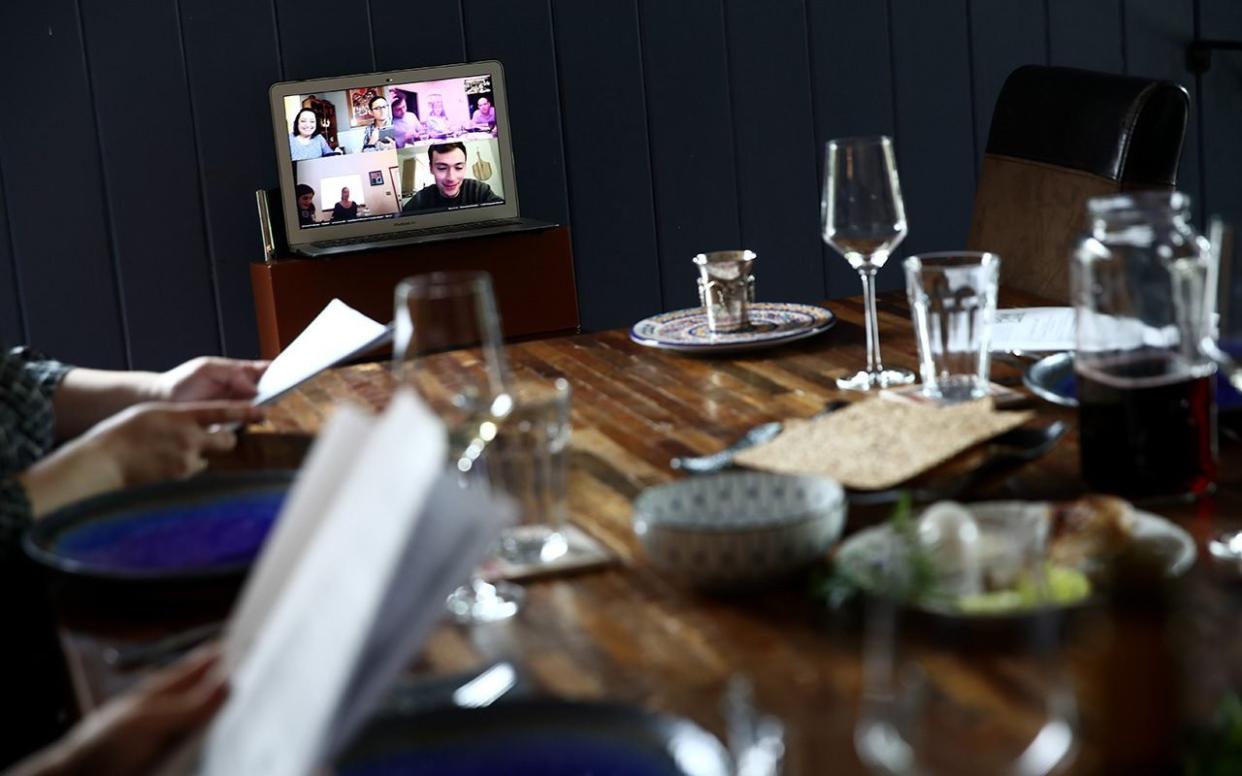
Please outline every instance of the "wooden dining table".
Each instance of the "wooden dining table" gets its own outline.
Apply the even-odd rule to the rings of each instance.
[[[744,676],[753,683],[757,706],[785,724],[785,774],[866,773],[853,742],[863,682],[861,617],[857,607],[831,609],[804,579],[748,591],[712,594],[684,587],[649,565],[632,528],[632,504],[642,490],[686,476],[669,468],[673,456],[716,452],[758,422],[815,415],[829,400],[864,398],[837,391],[834,380],[865,363],[863,305],[857,298],[826,302],[839,321],[825,334],[780,347],[719,357],[688,356],[637,345],[624,329],[525,342],[506,348],[514,373],[568,378],[573,390],[569,488],[570,519],[616,556],[605,568],[527,582],[524,608],[509,621],[468,627],[444,620],[410,668],[412,678],[450,676],[498,661],[511,661],[541,694],[572,699],[608,699],[685,717],[724,738],[722,697],[731,677]],[[1073,772],[1099,772],[1123,761],[1128,750],[1137,762],[1177,735],[1169,719],[1207,720],[1225,696],[1242,682],[1242,590],[1209,565],[1204,543],[1217,532],[1242,527],[1242,481],[1238,445],[1223,439],[1216,494],[1196,500],[1144,506],[1184,527],[1195,539],[1200,559],[1178,587],[1174,606],[1138,608],[1144,616],[1087,625],[1074,675],[1079,694],[1078,750]],[[251,429],[235,458],[220,465],[291,466],[339,402],[353,402],[379,410],[396,388],[390,363],[367,363],[324,372],[282,399],[261,426]],[[59,630],[80,702],[88,709],[132,682],[138,672],[120,671],[105,660],[109,648],[124,647],[227,612],[227,601],[201,608],[169,606],[129,617],[65,606]],[[1038,421],[1065,420],[1072,429],[1041,459],[996,473],[964,494],[963,499],[1072,499],[1086,491],[1079,475],[1075,412],[1031,399]],[[915,344],[905,296],[891,293],[879,297],[879,333],[886,365],[918,369]],[[885,519],[891,506],[850,508],[846,534]],[[998,360],[991,375],[1002,384],[1016,384],[1021,366]],[[1018,293],[1005,293],[1002,306],[1029,306],[1040,301]],[[1166,706],[1174,698],[1178,713],[1140,708],[1147,698]],[[1153,671],[1170,673],[1167,683],[1153,680]],[[990,713],[1006,719],[1004,702]]]

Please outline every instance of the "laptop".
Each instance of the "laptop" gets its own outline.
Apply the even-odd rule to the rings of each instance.
[[[319,257],[380,247],[549,228],[555,224],[520,217],[510,137],[510,125],[502,65],[495,60],[446,66],[278,83],[271,87],[270,100],[280,177],[281,212],[291,252]]]

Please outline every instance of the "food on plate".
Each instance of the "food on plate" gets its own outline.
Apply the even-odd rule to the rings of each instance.
[[[1083,600],[1108,579],[1122,557],[1148,550],[1136,532],[1136,517],[1128,502],[1109,496],[1092,495],[1068,502],[995,502],[964,505],[952,502],[935,503],[917,515],[911,514],[907,503],[900,506],[882,533],[865,542],[867,549],[863,554],[853,553],[839,568],[839,574],[856,587],[913,602],[925,608],[975,614],[999,614],[1050,605],[1067,605]]]
[[[917,538],[920,548],[930,556],[936,576],[936,587],[939,594],[962,597],[984,593],[984,571],[981,567],[980,526],[968,509],[955,502],[948,501],[936,503],[926,510],[917,522]]]
[[[1010,612],[1038,606],[1042,603],[1067,604],[1086,599],[1091,593],[1091,584],[1086,575],[1076,569],[1049,565],[1045,569],[1046,596],[1042,594],[1028,578],[1020,578],[1014,588],[958,597],[956,607],[967,614],[992,614]]]
[[[1043,605],[1072,603],[1089,595],[1092,587],[1080,563],[1063,561],[1079,556],[1088,557],[1091,549],[1088,537],[1109,535],[1107,530],[1095,529],[1091,515],[1098,510],[1087,504],[1079,506],[1017,503],[977,505],[969,508],[954,502],[941,502],[928,507],[916,521],[917,552],[926,554],[933,572],[931,581],[919,598],[925,603],[972,613],[998,613]],[[1054,529],[1058,515],[1063,517],[1064,528],[1059,536]],[[1058,541],[1063,548],[1055,558],[1051,551]]]
[[[1097,573],[1130,547],[1134,523],[1133,510],[1128,502],[1112,496],[1090,495],[1074,501],[1050,504],[1051,537],[1048,549],[1049,560],[1054,564],[1078,569],[1089,574]]]

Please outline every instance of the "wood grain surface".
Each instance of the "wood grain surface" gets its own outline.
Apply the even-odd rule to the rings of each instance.
[[[635,345],[624,330],[523,343],[508,348],[511,366],[517,374],[565,375],[574,387],[569,491],[572,519],[617,554],[618,563],[609,569],[530,583],[524,610],[510,622],[469,628],[445,623],[434,635],[411,670],[416,675],[445,675],[511,659],[547,694],[572,698],[609,698],[683,715],[722,736],[721,697],[728,679],[739,672],[754,681],[758,705],[783,719],[787,730],[786,774],[864,773],[852,743],[861,688],[861,618],[857,609],[831,611],[809,595],[805,580],[745,594],[705,595],[677,586],[647,565],[631,528],[631,503],[644,488],[678,478],[667,463],[672,456],[714,452],[760,421],[812,415],[830,400],[842,398],[832,379],[857,369],[865,360],[860,299],[831,303],[841,321],[821,337],[740,358],[687,357]],[[1216,531],[1242,525],[1237,449],[1227,444],[1222,451],[1222,482],[1216,496],[1198,502],[1146,507],[1188,528],[1199,546],[1200,561],[1179,590],[1174,607],[1134,606],[1077,617],[1078,624],[1064,628],[1065,660],[1079,697],[1081,749],[1072,770],[1087,773],[1168,755],[1178,733],[1172,722],[1183,708],[1193,720],[1206,718],[1242,670],[1237,654],[1242,622],[1235,590],[1208,573],[1204,541]],[[354,401],[379,410],[395,386],[389,364],[364,364],[325,373],[280,401],[262,427],[254,429],[232,465],[292,463],[305,446],[298,435],[315,433],[338,401]],[[123,616],[65,609],[62,634],[83,704],[94,705],[135,678],[107,668],[102,651],[221,614],[226,603],[198,610],[167,609]],[[964,652],[951,671],[954,690],[977,706],[980,737],[1013,734],[1031,714],[1030,684],[1021,668],[991,671]],[[968,498],[1063,498],[1081,494],[1075,433],[1069,433],[1045,459],[994,476],[968,494]],[[914,343],[904,298],[889,293],[880,299],[880,337],[887,364],[916,368]],[[888,508],[850,509],[847,533],[886,517]],[[1072,412],[1034,403],[1039,419],[1075,420]],[[1017,369],[998,362],[993,378],[1011,382]],[[1014,294],[1005,306],[1019,306],[1033,300]]]

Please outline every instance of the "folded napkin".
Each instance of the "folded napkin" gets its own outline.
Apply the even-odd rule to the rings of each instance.
[[[925,472],[978,443],[1025,423],[1034,415],[1030,412],[996,412],[990,398],[943,408],[870,398],[820,418],[787,421],[784,431],[772,441],[739,453],[734,460],[740,465],[771,472],[827,475],[850,488],[868,490],[890,488]]]

